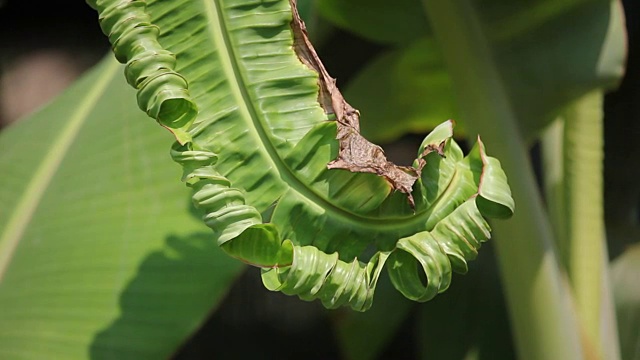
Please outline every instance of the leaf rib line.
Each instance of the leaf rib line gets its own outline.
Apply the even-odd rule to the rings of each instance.
[[[238,103],[238,110],[245,119],[251,119],[253,129],[252,133],[258,137],[259,142],[258,146],[262,147],[268,155],[267,159],[278,172],[280,177],[288,184],[290,188],[311,201],[318,204],[326,210],[336,213],[356,224],[371,226],[377,229],[394,229],[408,225],[413,225],[426,222],[426,212],[416,214],[409,217],[383,219],[364,216],[350,212],[333,204],[316,193],[295,176],[292,171],[284,162],[273,145],[269,136],[266,132],[263,125],[258,118],[258,114],[255,109],[246,105],[252,102],[252,98],[246,89],[245,80],[242,76],[230,36],[225,36],[228,31],[219,0],[203,0],[204,7],[208,18],[217,20],[209,22],[208,28],[212,39],[218,45],[220,61],[228,79],[234,79],[229,82],[232,94]]]
[[[116,72],[121,67],[113,60],[103,69],[94,86],[86,95],[83,102],[72,115],[70,120],[60,132],[47,155],[43,159],[36,169],[25,190],[24,195],[18,202],[15,210],[11,216],[4,231],[0,236],[0,284],[20,241],[48,186],[57,172],[59,167],[81,128],[85,123],[90,112],[102,95]]]

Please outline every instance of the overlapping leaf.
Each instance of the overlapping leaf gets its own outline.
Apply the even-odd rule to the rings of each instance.
[[[458,108],[454,101],[455,95],[451,78],[447,72],[441,50],[433,38],[425,37],[398,49],[389,50],[371,61],[350,81],[345,89],[345,95],[353,105],[367,115],[362,125],[362,134],[375,141],[393,141],[408,132],[425,133],[431,130],[445,118],[460,120]],[[456,138],[464,136],[464,123],[459,122],[456,131]]]
[[[624,16],[617,1],[549,0],[530,2],[509,2],[490,0],[460,2],[469,5],[487,39],[487,45],[493,66],[500,70],[500,81],[506,88],[509,102],[518,117],[521,134],[530,141],[540,135],[540,131],[568,104],[595,89],[612,89],[618,84],[624,72],[626,54]],[[346,89],[346,93],[363,113],[372,113],[363,131],[381,141],[392,140],[407,131],[423,132],[432,128],[434,119],[430,116],[443,108],[460,114],[461,104],[455,102],[452,89],[450,65],[440,56],[444,44],[455,42],[452,34],[459,28],[460,17],[447,18],[447,27],[452,31],[442,34],[439,38],[428,31],[425,23],[422,31],[415,26],[414,19],[426,14],[425,2],[405,0],[402,7],[396,2],[374,1],[375,13],[369,1],[324,0],[318,3],[322,15],[337,25],[374,40],[388,42],[389,36],[401,29],[413,27],[413,36],[404,36],[405,42],[395,41],[395,47],[369,63]],[[404,26],[380,26],[380,14]],[[477,58],[463,58],[464,64],[470,69],[478,70]],[[390,133],[383,132],[380,125],[389,122],[389,114],[395,114]],[[417,97],[425,99],[408,105],[407,101]],[[474,119],[458,119],[462,122]]]
[[[348,1],[332,0],[323,0],[317,2],[316,6],[321,14],[341,28],[346,29],[372,41],[391,44],[406,44],[423,36],[429,32],[427,18],[423,11],[419,0],[397,0],[393,2],[382,0],[352,0]]]
[[[452,139],[453,122],[445,122],[433,131],[422,144],[414,167],[419,176],[412,192],[415,208],[382,177],[367,173],[355,173],[326,167],[338,155],[337,122],[328,120],[331,107],[342,106],[322,96],[317,73],[302,63],[293,49],[292,12],[289,2],[280,0],[260,1],[221,0],[180,3],[161,1],[150,1],[147,10],[153,23],[161,29],[160,45],[177,55],[177,70],[189,83],[191,96],[199,111],[196,121],[177,127],[193,139],[183,145],[175,144],[172,155],[184,168],[184,180],[197,191],[193,201],[206,212],[204,220],[213,229],[217,243],[231,255],[263,269],[263,280],[267,288],[297,295],[306,300],[319,299],[329,308],[347,305],[360,311],[370,307],[377,280],[385,263],[396,287],[409,298],[426,301],[447,288],[453,271],[466,272],[466,261],[474,258],[481,243],[489,238],[490,229],[484,216],[508,217],[514,209],[509,188],[498,161],[487,156],[480,140],[467,158]],[[103,28],[111,39],[130,39],[136,21],[146,24],[146,17],[130,17],[127,9],[135,3],[123,2],[119,6],[121,26],[103,22]],[[415,265],[419,265],[428,281],[424,282]],[[179,86],[172,91],[184,94],[186,89]],[[133,42],[145,43],[144,37],[133,38]],[[131,63],[134,53],[125,59]]]

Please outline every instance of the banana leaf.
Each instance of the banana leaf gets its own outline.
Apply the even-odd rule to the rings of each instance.
[[[412,167],[398,167],[387,160],[382,150],[359,135],[359,113],[347,104],[315,53],[293,3],[278,0],[252,2],[231,0],[208,2],[165,2],[89,1],[100,14],[101,28],[109,36],[117,59],[127,65],[127,81],[138,90],[138,106],[175,134],[177,141],[172,148],[172,158],[183,166],[183,180],[196,191],[192,200],[205,214],[203,220],[213,231],[214,241],[233,257],[262,269],[265,287],[308,300],[319,299],[328,309],[346,305],[363,312],[371,306],[377,280],[385,264],[395,287],[408,298],[425,302],[449,287],[452,271],[467,272],[467,261],[474,259],[481,244],[490,238],[490,229],[485,217],[508,218],[515,208],[505,176],[497,159],[488,156],[480,139],[466,158],[453,139],[453,124],[450,120],[443,123],[424,139]]]
[[[329,0],[316,1],[316,6],[319,12],[325,19],[329,20],[337,26],[354,33],[368,40],[384,44],[397,45],[408,44],[423,37],[430,32],[428,21],[419,0],[398,0],[391,2],[380,0],[353,0],[349,1]]]
[[[533,142],[564,107],[595,89],[613,90],[624,74],[626,51],[624,28],[624,14],[617,8],[621,5],[612,1],[552,0],[510,3],[500,0],[463,1],[468,5],[486,39],[487,52],[491,54],[491,62],[500,72],[500,82],[504,84],[508,100],[518,118],[519,131],[528,142]],[[434,26],[424,19],[420,30],[414,24],[419,17],[428,14],[427,6],[417,0],[405,0],[402,7],[395,2],[379,2],[351,1],[323,0],[317,4],[325,18],[337,25],[375,41],[388,42],[392,33],[411,26],[412,36],[400,35],[407,41],[394,41],[392,47],[365,66],[346,89],[346,93],[367,117],[363,132],[377,141],[392,141],[408,130],[419,133],[429,131],[438,123],[434,118],[445,109],[463,125],[474,120],[460,117],[462,104],[456,98],[459,93],[451,83],[451,70],[443,59],[443,47],[455,41],[453,35],[465,20],[459,17],[446,20],[449,31],[437,36],[429,29]],[[470,70],[482,76],[474,58],[460,59]],[[403,26],[381,26],[380,16]],[[409,101],[417,97],[423,101]]]
[[[203,321],[208,313],[219,304],[242,267],[209,241],[207,228],[201,224],[188,200],[190,191],[174,184],[180,177],[179,167],[172,163],[167,150],[173,138],[157,128],[135,105],[135,92],[123,81],[122,68],[111,55],[64,94],[32,116],[4,129],[0,135],[0,171],[3,185],[0,191],[0,359],[57,359],[112,358],[116,359],[167,358]]]

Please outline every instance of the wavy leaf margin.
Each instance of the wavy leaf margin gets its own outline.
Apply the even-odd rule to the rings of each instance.
[[[424,230],[398,239],[393,249],[376,252],[366,263],[355,258],[348,261],[340,259],[337,252],[329,254],[313,246],[302,246],[289,239],[282,239],[277,225],[263,220],[264,215],[245,201],[245,194],[216,170],[217,154],[206,149],[196,149],[187,130],[197,114],[195,102],[189,98],[186,79],[174,71],[175,55],[162,48],[157,40],[159,31],[151,22],[143,1],[98,1],[88,0],[89,4],[100,12],[100,20],[104,33],[108,34],[118,61],[127,63],[125,74],[129,83],[139,89],[138,100],[140,107],[174,133],[178,141],[172,148],[172,158],[184,167],[183,180],[195,190],[193,200],[197,207],[205,211],[204,221],[213,231],[219,246],[232,256],[263,269],[263,282],[268,289],[299,296],[303,300],[320,299],[326,307],[331,308],[347,305],[358,311],[366,311],[372,304],[376,283],[385,264],[389,262],[388,270],[394,286],[408,298],[425,302],[449,287],[452,271],[467,272],[466,261],[475,258],[480,245],[490,237],[490,228],[484,217],[506,218],[514,212],[514,206],[505,175],[496,159],[487,156],[480,139],[467,158],[456,155],[460,151],[452,136],[453,122],[448,121],[436,128],[423,142],[414,168],[419,169],[426,165],[419,181],[422,201],[437,204],[440,208],[430,210]],[[451,175],[462,174],[465,189],[446,194],[450,199],[428,199],[429,176],[440,176],[425,158],[447,154],[440,147],[449,147],[454,163]],[[319,101],[323,101],[321,91],[318,87]]]
[[[99,12],[99,23],[104,34],[108,36],[113,51],[117,60],[125,65],[125,76],[129,84],[138,90],[137,97],[139,107],[163,126],[173,133],[178,141],[183,144],[191,140],[190,134],[185,129],[195,120],[197,113],[197,106],[190,96],[186,79],[175,71],[176,61],[176,56],[161,46],[158,41],[160,31],[158,27],[152,24],[150,17],[146,12],[146,5],[145,1],[129,0],[114,1],[106,0],[86,0],[87,4]]]

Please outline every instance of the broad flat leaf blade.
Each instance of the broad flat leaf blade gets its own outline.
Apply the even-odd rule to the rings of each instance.
[[[241,266],[224,255],[208,237],[208,232],[191,213],[187,190],[178,184],[179,168],[171,162],[168,153],[171,137],[136,107],[134,92],[125,84],[121,67],[109,58],[48,107],[0,134],[0,171],[2,175],[0,233],[4,270],[0,286],[0,358],[42,359],[47,358],[71,359],[100,358],[124,359],[167,358],[201,322],[222,297]]]
[[[335,24],[339,27],[346,29],[370,40],[378,42],[391,44],[408,43],[425,35],[429,32],[427,20],[419,0],[397,0],[393,2],[382,0],[353,0],[349,1],[331,0],[321,0],[316,5],[321,15]]]
[[[621,5],[615,1],[547,0],[533,4],[515,3],[508,7],[503,6],[503,1],[485,0],[474,5],[488,39],[493,58],[500,73],[513,108],[518,117],[522,135],[530,139],[550,123],[560,110],[580,97],[596,89],[611,90],[618,85],[624,73],[626,58],[626,33]]]

